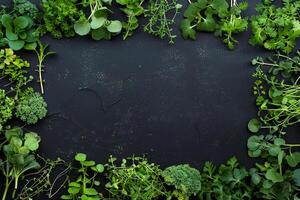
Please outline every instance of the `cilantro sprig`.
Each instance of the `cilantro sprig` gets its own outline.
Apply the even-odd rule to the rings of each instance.
[[[181,23],[180,27],[183,38],[187,39],[189,38],[195,40],[197,32],[214,32],[216,36],[223,37],[223,42],[227,45],[229,49],[234,49],[234,47],[238,42],[233,36],[234,34],[246,31],[248,27],[248,23],[246,19],[242,17],[242,12],[248,8],[248,2],[242,2],[238,4],[236,0],[231,0],[230,6],[226,0],[198,0],[197,2],[193,2],[189,5],[184,14],[185,19]]]
[[[279,50],[287,54],[291,52],[295,46],[297,38],[300,38],[300,2],[296,0],[282,0],[282,6],[278,7],[274,5],[272,0],[265,0],[256,6],[256,9],[259,14],[251,18],[252,35],[249,41],[250,44],[255,45],[260,45],[269,50]]]

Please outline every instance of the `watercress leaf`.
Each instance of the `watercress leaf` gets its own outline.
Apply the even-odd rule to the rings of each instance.
[[[265,175],[266,179],[267,179],[273,182],[273,183],[282,182],[284,180],[282,175],[279,173],[274,169],[271,169],[267,170],[267,171]]]
[[[108,26],[107,25],[107,30],[112,33],[119,33],[122,29],[122,24],[121,22],[117,20],[113,20],[113,22],[112,20]]]
[[[97,29],[103,26],[106,20],[106,18],[102,17],[98,17],[100,18],[93,17],[91,22],[90,25],[92,29]]]
[[[258,185],[261,181],[261,177],[257,174],[256,173],[251,175],[251,180],[253,184]]]
[[[69,187],[68,189],[68,193],[74,195],[79,193],[80,192],[80,188],[76,187]]]
[[[79,21],[74,24],[74,29],[77,34],[81,36],[87,35],[90,31],[91,27],[89,22],[87,21]]]
[[[79,183],[75,182],[70,182],[69,184],[69,188],[70,187],[80,188],[81,186]]]
[[[25,44],[26,43],[22,40],[16,40],[12,41],[8,41],[8,44],[11,49],[15,51],[21,50],[24,46]]]
[[[294,181],[296,185],[296,186],[300,186],[300,169],[297,169],[293,171],[293,175],[292,176]]]
[[[96,167],[97,172],[102,173],[104,170],[104,166],[101,164],[97,164]]]
[[[296,167],[300,162],[300,152],[295,152],[291,154],[286,156],[285,158],[287,162],[290,167]]]
[[[248,130],[252,132],[252,133],[256,133],[259,132],[260,129],[262,125],[260,121],[254,118],[255,119],[251,119],[248,123]]]
[[[89,195],[97,195],[98,193],[96,189],[92,188],[86,188],[86,191],[85,189],[84,194]]]
[[[271,146],[268,150],[269,154],[272,156],[277,156],[281,150],[281,148],[277,146],[273,145],[275,146]]]
[[[82,153],[77,153],[75,157],[75,160],[81,162],[85,161],[87,157],[86,154]]]
[[[274,144],[278,146],[281,146],[285,144],[285,140],[281,138],[277,138],[274,140]]]

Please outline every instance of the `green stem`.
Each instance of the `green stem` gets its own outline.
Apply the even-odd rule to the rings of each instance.
[[[5,188],[2,198],[2,200],[5,200],[7,195],[8,190],[10,185],[10,183],[8,179],[8,177],[6,177]]]
[[[15,179],[15,183],[13,192],[12,197],[14,200],[16,193],[16,192],[18,188],[18,184],[19,176],[16,176]]]

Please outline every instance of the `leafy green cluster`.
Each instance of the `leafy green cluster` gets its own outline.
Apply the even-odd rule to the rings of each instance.
[[[200,200],[213,199],[223,199],[242,200],[253,199],[252,189],[248,182],[249,172],[244,168],[240,167],[235,157],[233,157],[228,160],[226,164],[222,164],[218,169],[210,162],[206,162],[201,173],[202,188],[198,196]]]
[[[43,0],[41,4],[43,9],[43,32],[50,32],[53,37],[58,39],[64,37],[71,37],[75,36],[74,25],[76,21],[86,19],[84,12],[84,11],[78,8],[77,3],[81,2],[77,0]]]
[[[36,5],[27,0],[13,0],[13,14],[16,16],[27,16],[34,20],[36,20],[39,16],[39,11]]]
[[[184,13],[185,18],[181,23],[180,27],[183,38],[187,39],[189,38],[195,40],[196,38],[196,31],[213,32],[218,36],[223,37],[223,42],[227,45],[229,49],[233,49],[235,44],[239,41],[234,39],[233,34],[246,31],[248,26],[247,19],[242,18],[241,14],[248,6],[247,2],[235,3],[228,4],[227,0],[199,0],[190,4]]]
[[[125,7],[120,9],[127,15],[127,22],[123,22],[123,27],[125,30],[125,32],[123,38],[124,40],[128,37],[133,35],[134,30],[136,30],[137,29],[139,25],[137,17],[143,14],[144,13],[144,9],[142,6],[144,0],[116,0],[117,3]]]
[[[300,146],[299,144],[287,144],[285,140],[281,138],[277,137],[273,135],[254,135],[249,138],[247,143],[249,155],[251,157],[260,157],[265,158],[266,162],[262,164],[256,164],[255,168],[250,169],[251,181],[257,189],[256,192],[256,197],[260,199],[295,199],[299,198],[297,194],[300,186],[300,170],[299,166],[300,160],[300,152],[293,152],[292,149]]]
[[[193,195],[195,196],[201,189],[201,177],[200,172],[196,169],[193,168],[186,164],[183,165],[171,166],[165,169],[162,173],[162,175],[167,185],[173,186],[177,189],[173,192],[173,194],[177,199],[182,200],[187,200]]]
[[[22,93],[21,93],[16,106],[16,116],[28,124],[35,124],[40,120],[46,116],[47,112],[47,105],[43,97],[38,92],[34,92],[32,88],[28,88]]]
[[[178,15],[182,5],[176,2],[178,1],[174,0],[170,2],[167,0],[153,0],[151,1],[150,1],[148,6],[145,10],[144,15],[147,20],[147,24],[144,27],[144,31],[149,33],[162,39],[166,37],[169,39],[169,43],[173,44],[176,37],[177,36],[173,33],[173,29],[172,27],[175,23],[176,16]],[[169,18],[168,16],[172,13],[173,12],[174,12],[173,16]]]
[[[37,169],[41,166],[38,163],[35,158],[35,151],[39,148],[40,138],[36,133],[30,132],[24,134],[23,130],[20,128],[14,128],[9,130],[5,131],[5,140],[4,144],[5,144],[2,148],[5,156],[3,160],[0,160],[0,169],[5,177],[5,186],[3,195],[1,199],[5,200],[11,185],[14,184],[14,188],[13,190],[12,197],[14,200],[16,192],[18,188],[20,178],[29,170]]]
[[[91,14],[88,18],[82,18],[77,21],[74,25],[74,29],[77,34],[82,36],[90,34],[94,40],[100,40],[104,39],[107,40],[111,39],[112,36],[117,35],[121,32],[122,28],[122,24],[120,21],[116,20],[110,20],[108,19],[110,12],[111,12],[107,6],[111,6],[111,1],[103,0],[90,0],[82,4],[85,6],[85,5],[89,5]]]
[[[66,195],[62,195],[60,199],[69,200],[77,199],[86,200],[98,200],[103,199],[102,194],[99,193],[96,188],[100,186],[100,181],[97,180],[98,173],[99,174],[104,172],[104,166],[101,164],[96,164],[95,161],[87,160],[87,158],[86,154],[80,153],[76,154],[75,159],[80,165],[80,168],[76,171],[78,171],[79,175],[76,181],[73,181],[68,184],[68,194]]]
[[[250,120],[248,127],[251,132],[257,132],[262,128],[266,128],[270,130],[270,133],[279,132],[283,134],[285,133],[283,129],[291,125],[298,123],[300,118],[300,87],[298,83],[300,76],[300,52],[297,52],[294,57],[289,57],[279,54],[277,54],[275,58],[270,58],[266,61],[260,57],[252,60],[252,64],[257,66],[256,72],[252,76],[256,78],[253,88],[253,92],[256,97],[256,104],[259,108],[257,115],[258,119],[254,119]],[[267,73],[262,70],[267,67],[268,71]]]
[[[15,103],[14,99],[7,96],[5,90],[0,89],[0,131],[2,131],[3,127],[3,126],[8,120],[12,118],[15,105]]]
[[[107,177],[109,181],[106,185],[106,188],[112,196],[113,198],[120,199],[131,199],[148,200],[157,199],[158,197],[167,196],[166,191],[160,176],[161,174],[161,170],[158,165],[148,163],[148,161],[144,158],[136,157],[132,157],[125,159],[123,159],[121,165],[119,166],[116,165],[116,158],[111,156],[106,166],[107,170]]]
[[[0,52],[0,74],[1,78],[6,78],[10,80],[8,81],[15,82],[19,85],[20,85],[27,82],[33,78],[31,77],[27,78],[27,71],[30,66],[30,64],[26,61],[22,60],[19,56],[15,55],[12,49],[1,49]]]
[[[279,50],[285,53],[290,53],[293,49],[295,47],[296,39],[300,37],[300,20],[299,16],[300,8],[300,2],[297,0],[283,0],[283,7],[277,7],[274,5],[272,0],[265,0],[258,4],[256,8],[259,14],[259,15],[251,17],[251,25],[253,33],[249,41],[251,45],[260,45],[269,50]]]
[[[0,46],[8,46],[12,49],[16,51],[23,49],[23,48],[27,50],[33,50],[35,49],[37,45],[37,41],[39,37],[39,32],[35,26],[32,18],[26,15],[15,16],[11,14],[4,14],[0,16],[1,20],[0,37]]]

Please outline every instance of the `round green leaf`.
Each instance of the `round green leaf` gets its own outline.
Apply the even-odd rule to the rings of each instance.
[[[292,176],[294,181],[296,185],[296,186],[300,186],[300,169],[297,169],[293,171],[293,175]]]
[[[94,14],[94,17],[98,18],[102,17],[107,18],[107,12],[110,11],[107,7],[101,7],[101,8],[97,10]]]
[[[15,51],[21,50],[24,46],[25,44],[25,42],[21,40],[17,40],[13,41],[9,41],[8,43],[9,47]]]
[[[12,21],[12,19],[10,15],[6,14],[4,14],[3,16],[2,14],[1,21],[2,25],[7,28],[10,27],[11,27]]]
[[[260,183],[261,179],[261,177],[257,174],[256,173],[251,176],[251,181],[254,183],[252,184],[258,185]]]
[[[16,18],[15,18],[13,22],[15,27],[15,28],[20,29],[25,29],[29,24],[29,23],[26,17],[20,16]]]
[[[122,29],[122,24],[121,22],[117,20],[115,20],[111,21],[111,23],[107,26],[107,30],[112,33],[119,33]]]
[[[279,173],[274,169],[271,169],[267,170],[267,171],[265,175],[266,178],[274,183],[281,182],[284,180],[281,174]]]
[[[93,17],[90,25],[92,29],[97,29],[103,26],[106,20],[107,19],[103,17],[95,18],[97,17]]]
[[[6,29],[6,35],[7,39],[12,41],[17,40],[18,40],[18,35],[10,31],[8,30],[10,29]]]
[[[100,28],[99,29],[93,30],[92,31],[92,37],[94,40],[109,39],[110,39],[111,35],[106,29]]]
[[[251,119],[248,124],[248,130],[252,132],[253,133],[257,133],[260,129],[262,125],[260,121],[256,119]]]
[[[80,188],[76,187],[69,187],[68,192],[70,194],[75,195],[73,194],[78,194],[80,192]]]
[[[74,29],[77,34],[82,36],[87,35],[90,31],[91,27],[88,21],[78,21],[80,22],[76,22],[74,25]]]
[[[78,153],[77,155],[76,153],[75,160],[81,162],[85,161],[87,157],[86,154],[82,153]]]
[[[101,164],[97,164],[96,167],[97,172],[102,173],[104,170],[104,166]]]

